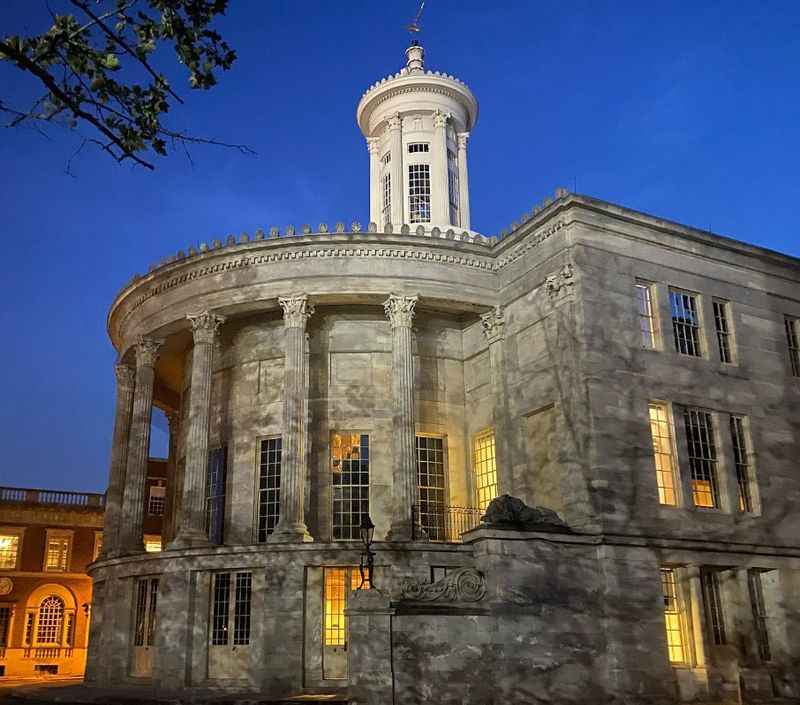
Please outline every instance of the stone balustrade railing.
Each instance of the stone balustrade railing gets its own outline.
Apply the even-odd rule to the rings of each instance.
[[[64,506],[102,509],[105,505],[105,495],[98,493],[86,493],[28,488],[8,487],[0,487],[0,503],[21,503],[54,506]]]

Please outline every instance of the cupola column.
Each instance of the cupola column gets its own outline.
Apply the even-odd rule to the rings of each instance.
[[[182,490],[180,520],[176,535],[170,546],[176,548],[208,544],[208,535],[204,529],[206,480],[208,472],[209,421],[211,395],[213,354],[214,344],[219,328],[225,321],[224,317],[206,311],[198,314],[186,316],[191,324],[194,343],[192,361],[186,443],[186,460]]]
[[[405,203],[403,181],[403,166],[404,158],[402,140],[402,119],[399,113],[389,118],[388,123],[390,134],[390,147],[391,155],[390,159],[391,189],[391,220],[395,231],[398,232],[405,221]],[[379,184],[379,193],[383,185]]]
[[[125,552],[140,552],[144,550],[142,534],[143,528],[144,496],[149,452],[153,389],[155,377],[154,367],[163,341],[145,338],[140,338],[135,347],[136,355],[135,383],[127,452],[123,509],[120,524],[120,551]]]
[[[466,230],[470,229],[469,185],[468,180],[467,153],[467,144],[470,133],[465,132],[457,134],[458,150],[458,167],[459,197],[460,227]]]
[[[414,373],[412,342],[412,324],[418,296],[406,297],[391,295],[384,303],[384,309],[392,330],[392,384],[393,412],[393,474],[392,517],[388,540],[395,541],[409,541],[415,538],[424,538],[424,533],[413,524],[418,522],[418,512],[413,511],[418,502],[415,430]]]
[[[431,220],[434,225],[442,226],[450,223],[449,203],[448,167],[446,128],[447,124],[447,115],[436,109],[433,116],[434,130],[431,163],[431,191],[432,203]]]
[[[285,331],[285,354],[283,400],[283,429],[281,463],[280,506],[280,517],[274,532],[268,538],[268,542],[313,542],[305,522],[305,485],[307,458],[307,422],[309,378],[307,369],[306,340],[307,321],[315,310],[305,294],[278,298],[278,302],[283,311]]]
[[[376,223],[380,229],[382,225],[381,206],[382,189],[380,169],[379,142],[378,138],[371,137],[366,139],[369,154],[370,166],[370,222]]]
[[[125,484],[125,476],[134,392],[135,378],[135,371],[127,365],[119,363],[115,365],[116,389],[116,405],[108,488],[106,498],[103,538],[103,556],[110,557],[118,554],[120,549],[120,522]]]
[[[504,342],[505,336],[505,318],[502,310],[498,305],[494,310],[481,316],[483,331],[489,346],[490,374],[493,402],[493,413],[495,444],[495,460],[497,483],[497,497],[507,493],[511,494],[517,489],[512,487],[512,471],[508,449],[509,414],[505,380]]]

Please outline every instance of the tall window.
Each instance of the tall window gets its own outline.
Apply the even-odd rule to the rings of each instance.
[[[369,438],[368,434],[350,433],[333,433],[331,439],[331,463],[333,494],[333,540],[360,540],[359,527],[363,516],[369,513]]]
[[[265,542],[268,535],[273,532],[278,523],[280,514],[280,490],[282,447],[282,439],[278,437],[261,440],[260,448],[259,484],[257,536],[258,542]]]
[[[208,533],[209,541],[213,544],[219,544],[223,543],[226,486],[227,446],[223,446],[210,451],[208,461],[208,473],[206,487],[206,529]]]
[[[715,325],[715,329],[721,363],[733,363],[733,355],[730,318],[730,305],[727,301],[715,300],[712,303]]]
[[[359,589],[360,585],[360,574],[358,568],[336,567],[324,568],[323,631],[323,646],[344,646],[346,642],[346,619],[345,610],[348,591]]]
[[[800,318],[786,317],[785,322],[788,349],[790,361],[791,373],[793,376],[800,377]]]
[[[708,623],[714,644],[719,645],[727,644],[724,618],[718,572],[710,569],[704,569],[701,573],[702,586],[703,590],[703,597],[706,609]]]
[[[497,495],[497,479],[495,453],[495,436],[493,431],[487,431],[475,437],[473,441],[473,465],[476,483],[477,507],[483,513],[490,503]]]
[[[661,577],[666,632],[669,658],[670,662],[680,664],[687,662],[687,656],[685,647],[682,623],[682,611],[675,570],[671,568],[661,568]]]
[[[642,347],[649,349],[655,349],[657,346],[657,329],[653,303],[653,288],[651,284],[643,282],[636,282],[635,289],[637,301],[639,325]]]
[[[240,646],[249,644],[251,619],[252,573],[248,572],[238,572],[234,574],[228,573],[214,574],[211,631],[211,644]],[[233,603],[233,611],[231,615],[230,604]]]
[[[36,632],[36,642],[43,645],[50,644],[61,644],[64,615],[64,603],[58,596],[52,595],[43,600],[38,611],[38,620]]]
[[[156,614],[159,578],[143,578],[136,581],[136,603],[134,637],[134,646],[153,647],[156,624]]]
[[[681,354],[692,356],[701,356],[700,332],[700,321],[698,311],[698,304],[696,295],[684,292],[672,290],[670,294],[671,311],[676,349]]]
[[[445,511],[445,476],[444,443],[442,438],[423,436],[416,436],[417,472],[419,499],[419,521],[428,538],[434,541],[442,541],[447,539],[444,517]]]
[[[430,168],[429,164],[410,164],[409,167],[409,210],[411,223],[430,222],[431,216]]]
[[[672,429],[667,404],[654,402],[649,404],[650,426],[656,472],[656,477],[660,503],[665,505],[678,506],[678,497],[676,487],[676,467]]]
[[[762,661],[767,662],[772,659],[766,611],[763,592],[762,575],[761,571],[754,569],[748,570],[748,580],[751,606],[754,620],[759,651],[759,655]]]
[[[387,223],[391,221],[391,173],[387,173],[383,175],[382,182],[382,208],[383,222]]]
[[[15,569],[17,565],[20,538],[19,534],[7,533],[0,533],[0,569]]]
[[[459,205],[459,180],[458,167],[456,155],[453,151],[448,149],[447,151],[448,165],[448,181],[449,203],[449,213],[450,223],[455,226],[460,226]]]
[[[57,531],[47,530],[45,561],[45,571],[52,572],[64,572],[68,570],[69,560],[72,538],[71,534],[68,535]]]
[[[738,492],[738,506],[740,512],[753,512],[753,504],[750,483],[752,475],[749,460],[749,441],[746,429],[746,417],[731,415],[730,420],[730,428],[733,450]]]
[[[166,488],[162,481],[158,481],[158,484],[154,484],[149,487],[148,510],[148,514],[158,516],[163,515],[165,507],[166,492]]]
[[[9,633],[11,614],[11,608],[6,606],[0,608],[0,648],[4,648],[8,646],[9,640]]]
[[[709,508],[719,507],[719,498],[717,478],[717,454],[714,436],[713,422],[711,414],[703,410],[691,409],[684,409],[684,416],[694,506]]]

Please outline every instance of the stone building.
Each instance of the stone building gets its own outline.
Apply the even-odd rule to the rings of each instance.
[[[598,702],[667,703],[679,700],[800,696],[800,475],[800,262],[791,257],[562,190],[496,238],[470,230],[466,147],[479,113],[474,95],[458,78],[424,69],[422,47],[411,45],[404,69],[370,87],[358,105],[357,120],[370,152],[370,223],[256,231],[177,254],[124,286],[111,307],[107,328],[120,357],[104,554],[91,570],[95,590],[89,679],[102,686],[141,684],[167,689],[257,690],[273,695],[338,691],[361,703],[476,703]],[[144,553],[142,510],[152,405],[169,413],[171,437],[166,486],[165,551]],[[375,523],[375,590],[359,590],[360,526],[367,513]],[[499,494],[558,512],[523,511],[506,497],[482,524],[479,517]]]
[[[48,675],[82,675],[85,667],[93,584],[85,569],[98,555],[102,547],[103,495],[97,494],[9,487],[0,487],[0,676],[11,678],[29,678]]]

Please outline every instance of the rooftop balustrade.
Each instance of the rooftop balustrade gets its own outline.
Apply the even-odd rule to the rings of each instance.
[[[46,506],[54,506],[105,509],[105,495],[100,493],[93,493],[13,487],[0,487],[0,503],[15,503],[32,504]]]

